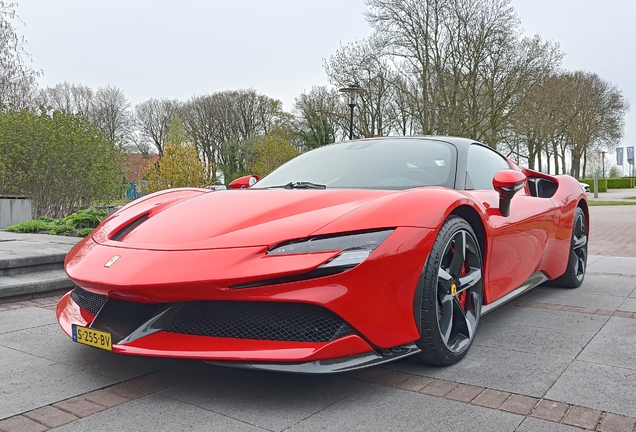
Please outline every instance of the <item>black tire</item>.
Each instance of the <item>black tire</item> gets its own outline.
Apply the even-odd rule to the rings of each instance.
[[[587,219],[584,211],[579,206],[575,210],[570,251],[566,272],[560,277],[551,282],[550,285],[568,288],[577,288],[582,284],[585,275],[587,259],[588,237]]]
[[[450,365],[458,362],[466,355],[473,341],[479,322],[483,300],[483,261],[478,239],[469,223],[461,217],[451,216],[443,224],[437,236],[420,278],[418,292],[421,292],[421,320],[420,325],[421,337],[416,343],[422,351],[418,356],[424,363],[436,365]]]

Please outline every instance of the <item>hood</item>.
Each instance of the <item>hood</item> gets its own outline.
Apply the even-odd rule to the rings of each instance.
[[[186,250],[264,246],[269,247],[284,241],[307,237],[326,225],[375,199],[400,192],[392,190],[316,190],[249,189],[236,191],[228,190],[203,193],[183,199],[171,205],[152,207],[142,212],[126,212],[107,222],[114,229],[105,236],[103,232],[92,237],[99,243],[119,247],[161,250]],[[127,228],[126,235],[112,237]],[[355,229],[365,229],[363,225]]]

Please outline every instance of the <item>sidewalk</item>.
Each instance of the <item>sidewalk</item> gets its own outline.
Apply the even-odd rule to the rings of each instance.
[[[214,367],[201,362],[120,356],[74,343],[58,328],[53,310],[58,296],[0,305],[0,430],[8,432],[53,430],[67,432],[125,430],[153,432],[183,430],[230,431],[352,431],[356,430],[485,431],[634,431],[636,419],[636,258],[611,258],[593,256],[584,283],[579,289],[536,288],[517,300],[484,317],[472,349],[460,363],[449,367],[427,367],[413,358],[343,375],[308,376]]]

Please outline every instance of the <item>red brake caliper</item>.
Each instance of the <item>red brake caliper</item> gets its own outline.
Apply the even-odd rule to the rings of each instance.
[[[466,299],[467,295],[466,291],[462,291],[461,293],[457,294],[457,300],[464,310],[466,309]],[[463,264],[460,274],[460,277],[465,276],[468,272],[466,263]]]

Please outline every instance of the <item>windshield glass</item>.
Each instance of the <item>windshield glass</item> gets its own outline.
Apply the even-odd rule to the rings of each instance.
[[[450,144],[423,138],[421,139],[375,139],[341,143],[325,146],[303,154],[283,165],[255,184],[252,188],[289,187],[289,183],[307,182],[332,188],[385,189],[403,189],[433,185],[454,187],[456,159],[456,148]]]

